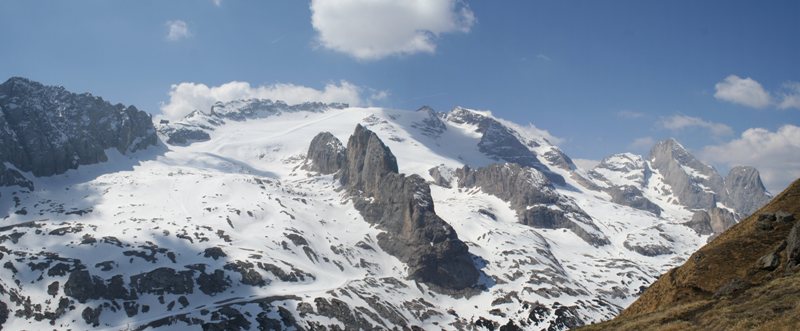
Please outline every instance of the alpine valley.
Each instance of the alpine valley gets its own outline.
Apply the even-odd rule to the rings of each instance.
[[[490,112],[458,107],[443,113],[424,106],[416,111],[317,103],[287,104],[280,101],[252,99],[217,103],[209,109],[198,109],[179,121],[157,120],[132,106],[114,105],[98,97],[15,77],[0,85],[0,323],[3,330],[90,329],[129,330],[418,330],[564,330],[614,318],[662,274],[681,264],[708,241],[765,205],[771,198],[754,167],[734,167],[726,176],[698,160],[675,139],[658,142],[647,156],[624,153],[609,156],[592,169],[580,168],[539,130],[495,118]]]

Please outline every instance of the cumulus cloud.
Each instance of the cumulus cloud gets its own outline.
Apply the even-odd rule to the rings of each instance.
[[[791,108],[800,109],[800,82],[788,82],[783,85],[783,91],[784,92],[780,93],[781,97],[781,101],[778,105],[778,108],[783,109],[787,109]]]
[[[173,20],[165,22],[168,28],[168,32],[166,38],[171,41],[176,41],[187,38],[191,35],[188,27],[187,23],[181,20]]]
[[[631,149],[638,150],[646,150],[651,148],[655,145],[656,141],[653,137],[648,136],[646,137],[642,137],[634,139],[633,142],[631,142],[629,146]]]
[[[296,104],[309,101],[347,103],[353,106],[369,104],[374,100],[386,98],[388,92],[363,88],[346,81],[326,84],[322,90],[304,86],[291,84],[277,84],[257,86],[252,86],[246,82],[233,81],[217,86],[208,86],[204,84],[187,82],[172,85],[169,94],[170,98],[167,103],[162,104],[161,108],[162,112],[166,117],[174,119],[181,118],[194,110],[208,111],[215,102],[220,101],[225,102],[235,100],[257,98],[264,99],[281,100],[289,104]],[[362,99],[362,93],[371,92],[372,96]]]
[[[685,129],[694,127],[708,130],[713,136],[718,137],[734,134],[732,128],[724,124],[707,121],[700,118],[683,115],[674,115],[672,116],[662,118],[660,122],[661,126],[672,131],[680,131]]]
[[[754,108],[764,108],[771,104],[771,95],[764,89],[760,83],[749,77],[743,78],[736,75],[730,75],[722,81],[715,84],[715,92],[714,97],[719,100],[730,102]]]
[[[774,193],[778,193],[794,180],[800,177],[800,127],[787,123],[774,132],[761,128],[754,128],[744,131],[739,138],[717,145],[707,146],[699,152],[700,158],[711,163],[722,164],[729,166],[744,165],[754,166],[758,169],[767,188]]]
[[[442,34],[459,32],[464,33],[468,32],[475,21],[474,13],[461,0],[312,0],[310,7],[312,14],[311,21],[313,28],[318,32],[317,38],[322,47],[347,54],[362,60],[374,60],[393,55],[406,55],[418,53],[433,53],[436,49],[436,39]]]

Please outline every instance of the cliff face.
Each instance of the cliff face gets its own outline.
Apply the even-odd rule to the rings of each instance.
[[[768,204],[746,219],[732,227],[692,255],[685,264],[666,273],[647,289],[641,297],[615,319],[586,329],[667,329],[674,328],[719,329],[788,329],[800,323],[797,312],[800,304],[800,269],[797,265],[800,257],[800,180],[797,180]]]
[[[479,273],[469,253],[467,245],[459,239],[454,229],[436,214],[428,183],[418,175],[407,176],[398,173],[397,159],[376,134],[358,124],[345,149],[335,136],[325,132],[319,134],[312,140],[307,159],[312,168],[321,173],[335,173],[353,200],[355,208],[362,214],[365,220],[384,230],[377,238],[380,247],[409,266],[408,277],[428,284],[440,291],[456,294],[466,294],[476,285]]]
[[[131,106],[113,105],[102,99],[87,93],[81,94],[70,93],[62,87],[48,86],[22,78],[14,77],[0,85],[0,162],[8,162],[20,170],[26,172],[30,171],[36,176],[48,176],[63,173],[80,165],[92,164],[107,161],[106,149],[113,148],[124,154],[146,148],[157,143],[156,132],[149,115]]]

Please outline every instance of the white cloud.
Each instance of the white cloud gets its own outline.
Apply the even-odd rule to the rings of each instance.
[[[761,128],[754,128],[744,131],[740,138],[718,145],[707,146],[698,154],[700,158],[712,163],[723,164],[730,167],[738,165],[750,165],[758,169],[765,184],[771,192],[778,193],[794,180],[800,177],[800,127],[788,124],[783,126],[774,132]]]
[[[546,62],[550,62],[553,60],[548,56],[544,54],[540,53],[536,55],[536,59],[541,60]]]
[[[655,145],[656,141],[653,137],[648,136],[646,137],[642,137],[634,139],[634,141],[630,143],[629,147],[632,149],[637,150],[646,150],[651,148]]]
[[[787,109],[791,108],[800,109],[800,82],[788,82],[783,85],[784,92],[780,93],[782,101],[778,104],[778,108],[783,109]]]
[[[216,6],[218,7],[221,6],[222,2],[222,0],[212,0],[212,3]]]
[[[337,83],[329,83],[320,90],[304,86],[289,84],[277,84],[257,86],[252,86],[246,82],[233,81],[219,86],[208,86],[204,84],[185,82],[172,85],[169,93],[170,101],[161,105],[162,112],[167,118],[178,119],[195,110],[208,111],[215,102],[220,101],[225,102],[233,100],[257,98],[264,99],[281,100],[289,104],[295,104],[310,101],[347,103],[353,106],[370,104],[375,100],[388,96],[388,92],[373,92],[372,96],[365,101],[362,97],[362,92],[366,89],[345,81]]]
[[[623,118],[630,119],[640,118],[645,116],[645,114],[641,112],[623,110],[616,113],[617,117]]]
[[[467,33],[475,21],[474,14],[465,3],[459,0],[312,0],[310,8],[312,13],[311,22],[318,35],[318,41],[323,47],[350,55],[360,60],[374,60],[393,55],[406,55],[418,53],[434,53],[436,49],[436,38],[442,34],[456,32]]]
[[[680,131],[687,128],[696,127],[708,130],[715,137],[725,136],[733,134],[732,128],[724,124],[707,121],[699,118],[683,115],[673,115],[673,116],[662,118],[660,122],[660,125],[667,129],[674,131]]]
[[[760,83],[748,77],[742,78],[736,75],[730,75],[715,85],[715,92],[714,96],[716,99],[738,104],[754,108],[764,108],[771,104],[771,98],[769,93],[764,89]]]
[[[191,34],[188,28],[187,23],[181,20],[173,20],[165,22],[168,28],[168,32],[166,38],[171,41],[175,41],[189,37]]]

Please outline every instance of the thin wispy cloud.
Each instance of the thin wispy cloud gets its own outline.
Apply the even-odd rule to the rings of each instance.
[[[641,118],[645,116],[645,114],[641,112],[623,110],[616,113],[616,116],[620,118],[631,119]]]
[[[536,59],[547,62],[551,62],[552,60],[553,59],[548,56],[544,54],[540,53],[536,55]]]
[[[468,33],[475,22],[475,16],[468,6],[460,0],[397,1],[391,0],[312,0],[310,8],[312,13],[311,22],[317,33],[317,40],[322,47],[349,55],[360,60],[375,60],[396,55],[409,55],[419,53],[434,53],[436,49],[436,41],[441,35],[449,33]]]
[[[660,120],[659,125],[666,129],[676,132],[691,128],[697,128],[705,130],[713,136],[716,137],[728,136],[733,134],[733,130],[730,126],[720,123],[713,122],[701,119],[701,118],[684,115],[672,115],[674,116],[665,117]]]
[[[165,22],[168,29],[166,39],[172,41],[176,41],[187,38],[191,35],[187,23],[181,20],[172,20]]]

